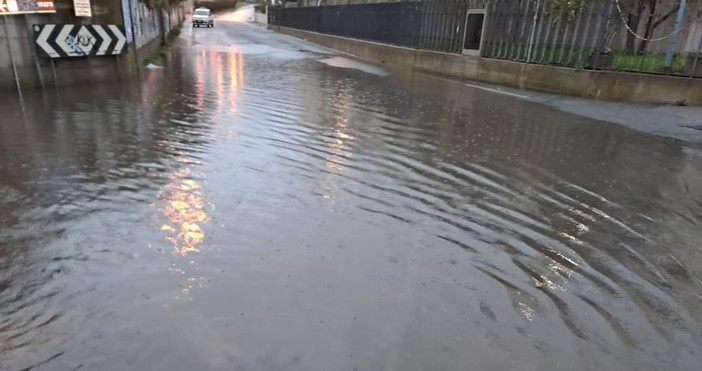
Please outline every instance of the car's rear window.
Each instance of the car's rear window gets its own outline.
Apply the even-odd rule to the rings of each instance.
[[[201,16],[208,16],[210,12],[209,10],[197,10],[193,13],[196,15]]]

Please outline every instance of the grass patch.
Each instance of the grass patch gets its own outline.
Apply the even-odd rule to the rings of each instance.
[[[588,56],[596,50],[590,47],[556,47],[535,45],[531,51],[531,59],[532,63],[558,65],[576,68],[586,68],[588,63]],[[609,70],[651,73],[668,73],[663,67],[666,54],[662,53],[639,55],[629,54],[622,51],[613,51],[613,62]],[[525,61],[528,51],[528,46],[503,43],[487,43],[484,46],[491,57],[512,60]],[[674,55],[669,73],[679,73],[685,70],[687,63],[687,55]]]
[[[615,52],[613,69],[619,70],[656,73],[657,72],[662,72],[665,58],[665,54],[639,55],[632,55],[624,53],[617,53]],[[687,55],[674,55],[671,65],[671,72],[683,72],[687,64]]]
[[[536,45],[532,47],[530,51],[528,45],[518,45],[506,43],[496,43],[490,44],[486,43],[484,46],[487,50],[488,54],[501,59],[508,59],[521,61],[525,61],[530,52],[530,60],[533,63],[550,64],[578,68],[586,68],[588,56],[595,49],[587,47],[564,47],[542,46]]]
[[[158,49],[151,57],[146,60],[146,64],[162,65],[166,59],[169,53],[171,47],[175,39],[180,35],[181,31],[181,26],[176,26],[168,35],[165,43],[161,45]]]

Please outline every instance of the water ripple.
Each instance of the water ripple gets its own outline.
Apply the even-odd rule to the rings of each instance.
[[[373,369],[412,369],[428,362],[436,369],[456,369],[472,359],[485,359],[485,368],[537,368],[684,369],[702,359],[702,313],[699,229],[702,214],[701,159],[686,153],[682,145],[511,99],[483,94],[418,75],[409,80],[394,73],[382,79],[359,71],[322,66],[310,55],[272,61],[263,54],[204,47],[181,50],[167,70],[148,72],[143,86],[97,89],[53,98],[29,94],[28,98],[38,109],[25,115],[7,115],[0,127],[0,364],[16,369],[67,368],[123,369],[120,359],[132,359],[139,368],[158,358],[165,368],[211,369],[245,360],[250,352],[279,370],[290,367],[270,354],[286,353],[290,346],[305,355],[329,352],[335,363],[326,368],[353,368],[342,362],[352,350]],[[499,363],[500,357],[481,356],[494,348],[516,363]],[[376,349],[389,349],[391,355],[380,359]]]

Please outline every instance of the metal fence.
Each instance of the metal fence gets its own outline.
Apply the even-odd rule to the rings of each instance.
[[[276,25],[326,34],[412,47],[417,47],[416,41],[419,36],[419,30],[416,26],[418,22],[415,18],[418,14],[415,8],[417,3],[411,2],[390,3],[328,6],[288,8],[275,8],[271,10],[270,22]]]
[[[552,64],[579,68],[592,67],[606,67],[611,58],[606,54],[607,32],[612,25],[611,18],[613,5],[611,1],[594,1],[580,2],[576,8],[564,7],[547,9],[545,4],[539,1],[496,1],[489,3],[488,12],[490,16],[485,36],[485,48],[483,55],[487,57],[512,60],[540,64]]]
[[[420,49],[452,53],[464,52],[467,12],[484,12],[484,26],[477,30],[482,43],[478,54],[484,57],[518,61],[527,63],[557,65],[578,68],[603,69],[702,77],[702,6],[698,3],[687,7],[684,17],[678,18],[680,14],[679,0],[418,0],[400,2],[272,9],[271,22],[275,25],[328,34]],[[468,33],[477,31],[470,28]]]

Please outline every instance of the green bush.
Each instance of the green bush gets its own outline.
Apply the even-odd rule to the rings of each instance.
[[[149,64],[162,65],[167,57],[174,40],[178,37],[181,32],[181,26],[176,26],[168,35],[165,44],[161,45],[157,51],[149,58],[144,62],[148,65]]]

